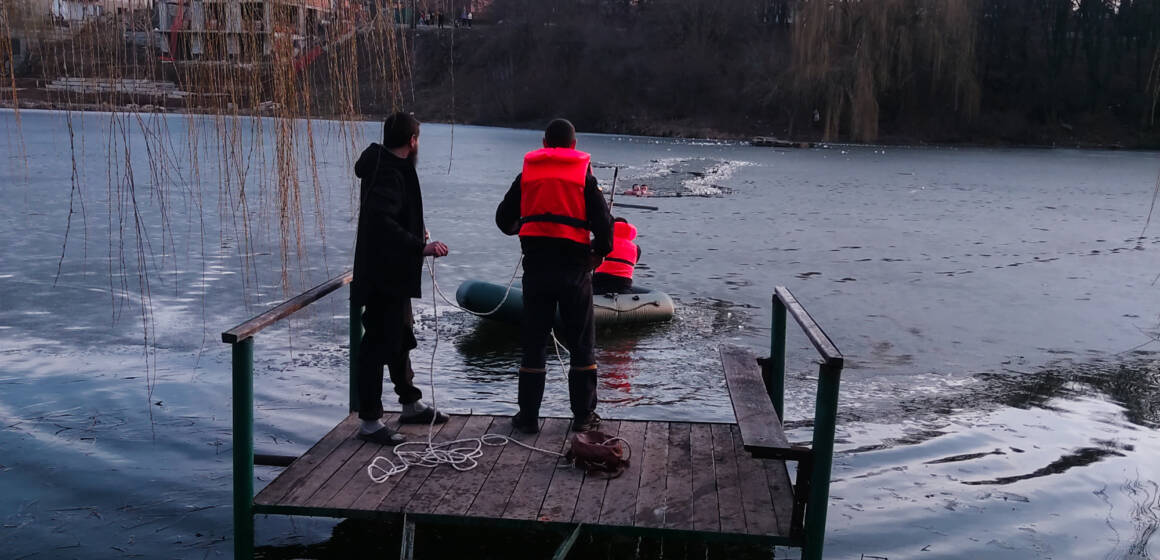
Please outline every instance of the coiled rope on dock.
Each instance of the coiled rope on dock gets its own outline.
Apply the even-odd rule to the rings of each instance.
[[[466,438],[440,443],[433,442],[436,415],[433,414],[425,441],[407,442],[396,445],[393,450],[394,459],[384,456],[376,456],[367,467],[367,472],[372,481],[380,484],[386,482],[393,476],[403,474],[412,467],[434,468],[443,465],[448,465],[462,472],[469,471],[477,467],[486,447],[502,447],[512,442],[530,450],[562,458],[565,454],[533,446],[501,434],[486,434],[477,438]],[[435,273],[434,256],[426,261],[432,284],[432,298],[435,336],[429,364],[429,388],[432,407],[437,410],[434,377],[434,367],[440,338],[439,334],[437,294],[453,307],[481,317],[485,317],[496,312],[507,300],[523,260],[521,255],[506,289],[504,296],[494,309],[482,313],[468,310],[450,301],[439,287]],[[560,352],[560,344],[552,331],[552,337],[555,344],[557,357],[564,372],[564,365]],[[617,441],[629,444],[618,437],[607,441],[604,445],[613,445]]]

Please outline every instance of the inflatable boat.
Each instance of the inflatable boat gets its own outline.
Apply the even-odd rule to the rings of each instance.
[[[674,315],[675,307],[671,297],[662,292],[634,286],[629,293],[607,294],[593,294],[594,319],[598,327],[616,324],[634,324],[669,321]],[[504,300],[506,285],[474,280],[469,280],[460,285],[456,292],[456,299],[459,306],[477,313],[489,313],[483,318],[519,325],[522,315],[523,300],[519,282],[514,284],[508,297]]]

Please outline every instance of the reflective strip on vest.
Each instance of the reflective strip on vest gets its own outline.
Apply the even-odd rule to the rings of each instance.
[[[589,168],[590,156],[583,152],[567,148],[546,148],[528,153],[525,157],[521,178],[520,237],[548,237],[565,239],[586,245],[590,242],[584,193]]]

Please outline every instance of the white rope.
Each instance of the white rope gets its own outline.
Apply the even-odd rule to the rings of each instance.
[[[438,294],[449,306],[479,317],[486,317],[495,313],[502,307],[509,297],[515,280],[518,275],[524,257],[522,252],[506,287],[504,295],[494,308],[486,312],[477,312],[460,306],[448,298],[441,289],[436,280],[434,268],[434,258],[430,259],[427,264],[433,287],[433,305],[435,305],[434,298],[434,293]],[[567,374],[567,370],[560,351],[563,346],[565,352],[570,354],[567,348],[562,345],[556,336],[553,328],[550,332],[554,342],[556,355],[565,379]],[[436,332],[436,346],[438,342],[438,332]]]
[[[486,434],[478,438],[468,438],[435,444],[430,441],[420,442],[408,442],[397,445],[394,450],[397,461],[383,456],[376,456],[368,466],[368,474],[374,483],[384,483],[392,476],[404,473],[412,467],[434,468],[443,465],[449,465],[462,473],[478,467],[478,459],[483,456],[483,446],[501,447],[509,443],[514,443],[531,450],[563,458],[562,453],[533,446],[500,434]],[[413,451],[403,450],[407,446],[422,446],[421,450]]]
[[[460,306],[455,302],[451,301],[442,291],[435,279],[434,265],[433,264],[434,258],[430,259],[427,264],[432,281],[433,289],[433,304],[435,292],[449,305],[455,308],[480,317],[486,317],[493,314],[499,310],[507,300],[509,296],[522,264],[523,256],[522,253],[513,271],[513,273],[508,283],[503,297],[494,308],[486,312],[477,312]]]
[[[380,484],[386,482],[390,477],[404,473],[412,467],[434,468],[443,465],[449,465],[461,472],[470,471],[478,466],[478,459],[483,456],[483,446],[501,447],[513,442],[530,450],[563,458],[562,453],[533,446],[501,434],[485,434],[478,438],[466,438],[435,444],[433,440],[436,412],[430,422],[426,441],[408,442],[396,445],[393,450],[396,460],[383,456],[376,456],[367,467],[367,472],[372,481]],[[477,313],[454,304],[444,295],[437,283],[433,256],[426,262],[432,282],[432,298],[435,336],[429,364],[429,387],[432,409],[437,411],[434,378],[434,367],[439,341],[438,308],[436,293],[453,307],[480,316],[487,316],[497,311],[508,298],[523,259],[521,255],[503,298],[495,308],[485,313]],[[560,345],[552,331],[553,340],[556,344],[556,353],[562,368],[564,367],[560,351]],[[422,446],[417,450],[408,450],[408,446]]]
[[[614,311],[618,313],[628,313],[645,307],[654,306],[659,307],[660,303],[653,301],[647,301],[639,304],[637,306],[626,309],[622,309],[605,305],[602,305],[598,303],[594,303],[594,307]]]

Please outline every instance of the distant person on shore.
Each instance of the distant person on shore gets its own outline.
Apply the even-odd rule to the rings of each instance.
[[[361,155],[355,166],[355,175],[361,179],[359,210],[351,298],[353,304],[365,306],[361,319],[364,331],[357,357],[357,384],[360,425],[357,438],[382,445],[396,445],[406,439],[382,422],[383,367],[387,367],[402,409],[399,423],[445,423],[449,417],[421,401],[422,393],[415,383],[408,351],[418,346],[413,332],[413,318],[410,298],[421,298],[421,271],[424,257],[442,257],[448,254],[448,247],[440,242],[428,242],[423,216],[422,196],[415,166],[418,151],[420,124],[411,114],[398,112],[385,119],[383,144],[373,143]]]
[[[589,154],[576,150],[575,128],[568,120],[556,119],[546,127],[542,142],[543,148],[525,155],[521,174],[517,176],[496,211],[496,225],[507,235],[519,235],[523,254],[523,312],[520,335],[523,354],[518,376],[518,412],[512,419],[513,428],[525,434],[539,431],[539,412],[546,381],[546,347],[558,308],[562,321],[562,338],[571,355],[568,381],[573,431],[591,431],[599,426],[600,418],[596,413],[597,367],[594,356],[595,335],[592,296],[592,263],[612,250],[612,220],[608,207],[591,170]]]
[[[470,11],[468,11],[466,17],[466,22],[468,29],[472,28],[473,18],[473,13]]]
[[[610,294],[627,293],[631,290],[634,271],[642,252],[639,246],[632,241],[637,237],[637,228],[622,217],[616,217],[613,226],[613,248],[593,274],[593,293],[598,294]]]
[[[443,29],[444,27],[445,21],[445,17],[444,12],[440,11],[437,14],[438,29]]]

